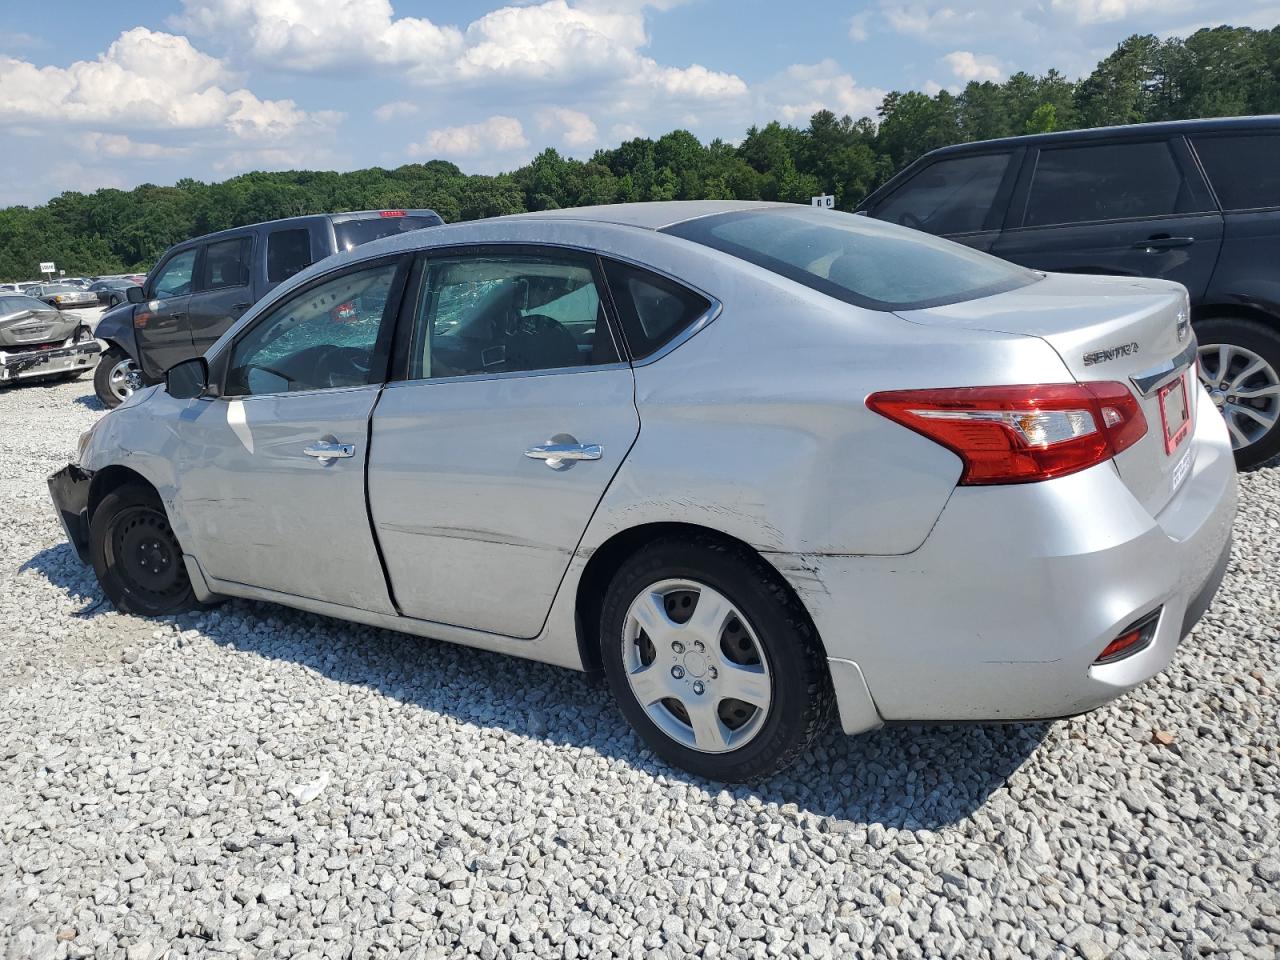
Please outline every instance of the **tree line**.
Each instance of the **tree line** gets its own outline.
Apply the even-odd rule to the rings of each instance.
[[[687,130],[676,130],[655,139],[636,138],[578,161],[548,148],[518,170],[493,176],[467,175],[453,163],[437,160],[390,169],[373,168],[343,173],[320,171],[253,172],[213,184],[185,178],[172,186],[143,185],[129,191],[65,192],[41,206],[0,208],[0,280],[33,278],[40,260],[54,260],[70,274],[97,274],[146,269],[171,244],[193,236],[248,223],[308,213],[361,209],[430,207],[449,222],[535,210],[600,203],[681,199],[755,199],[803,202],[820,192],[834,194],[838,208],[851,210],[863,197],[924,152],[950,143],[1074,128],[1201,117],[1280,113],[1280,26],[1267,31],[1225,26],[1201,30],[1186,38],[1132,35],[1085,77],[1074,82],[1053,69],[1039,77],[1020,71],[1001,83],[971,81],[960,93],[889,92],[872,120],[818,111],[804,128],[774,122],[750,128],[739,145],[716,139],[705,144]]]

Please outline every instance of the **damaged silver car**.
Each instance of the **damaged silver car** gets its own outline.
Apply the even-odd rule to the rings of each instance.
[[[71,379],[91,370],[101,349],[88,325],[81,320],[33,297],[17,294],[0,294],[0,384],[10,384],[20,380],[36,380],[50,378]]]

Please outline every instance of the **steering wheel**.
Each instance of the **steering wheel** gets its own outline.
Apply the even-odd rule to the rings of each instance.
[[[356,348],[335,346],[330,346],[320,351],[316,357],[315,364],[321,370],[324,384],[332,388],[367,384],[371,367],[370,355]]]

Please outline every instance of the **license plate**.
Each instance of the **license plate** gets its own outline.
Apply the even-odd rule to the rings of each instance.
[[[1159,402],[1164,433],[1166,454],[1170,455],[1175,451],[1190,432],[1191,424],[1185,374],[1161,389],[1159,393]]]

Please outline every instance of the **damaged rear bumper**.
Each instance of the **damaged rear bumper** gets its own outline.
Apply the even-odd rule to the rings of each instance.
[[[47,481],[53,504],[70,542],[75,549],[82,563],[89,563],[89,533],[88,500],[93,473],[75,464],[70,464],[49,477]]]
[[[26,378],[37,377],[90,369],[102,348],[95,339],[90,339],[70,345],[51,349],[25,350],[21,348],[0,348],[0,383],[7,383]]]

